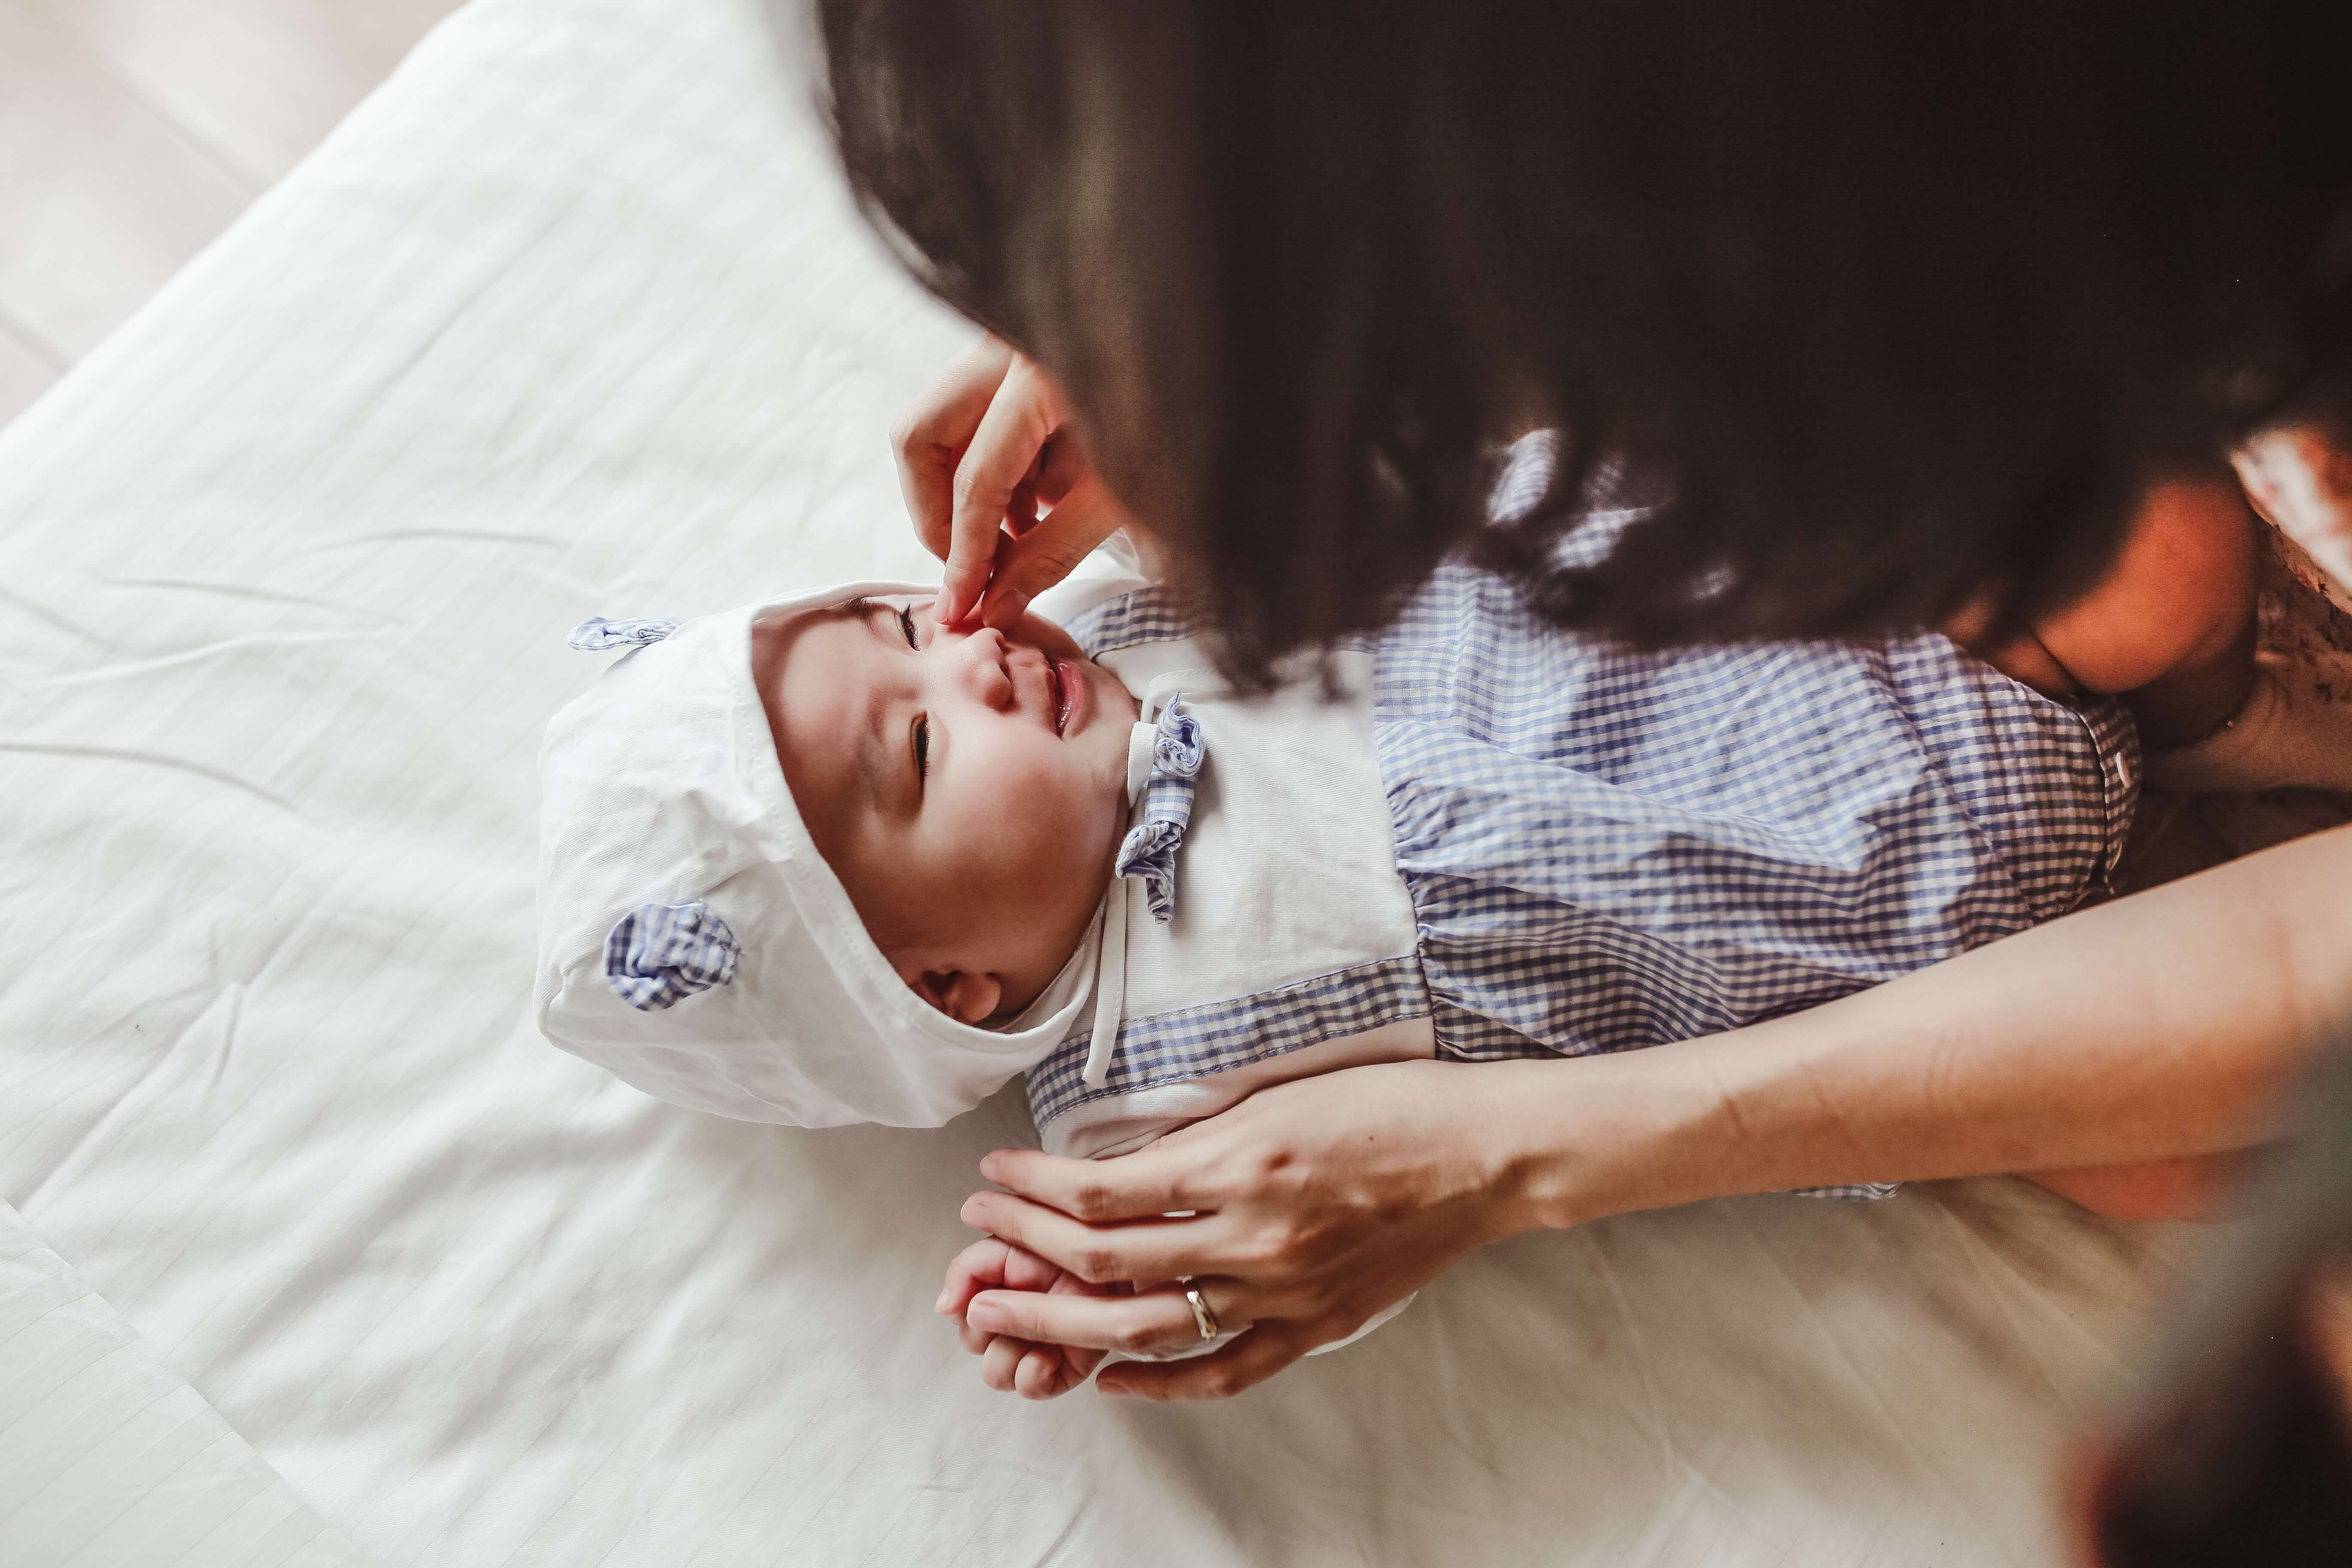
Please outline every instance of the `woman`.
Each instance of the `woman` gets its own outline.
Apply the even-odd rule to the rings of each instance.
[[[821,1],[835,127],[853,186],[919,278],[1021,353],[986,344],[951,374],[899,435],[910,508],[950,563],[941,615],[1009,616],[1131,510],[1205,586],[1236,674],[1259,677],[1280,653],[1378,625],[1449,549],[1509,573],[1552,619],[1639,640],[1864,634],[1979,613],[2008,626],[2064,603],[2095,574],[2158,481],[2217,472],[2248,434],[2318,408],[2343,375],[2352,254],[2352,130],[2331,72],[2352,39],[2342,6],[2033,4],[1967,7],[1448,5],[1409,8]],[[1736,1192],[2025,1170],[2110,1213],[2169,1212],[2194,1196],[2203,1160],[2263,1138],[2271,1098],[2322,1016],[2352,995],[2352,946],[2339,938],[2352,837],[2338,831],[2102,907],[1805,1015],[1622,1058],[1365,1068],[1275,1089],[1137,1155],[1091,1165],[1000,1151],[965,1217],[1093,1281],[1190,1279],[1216,1321],[1254,1331],[1198,1361],[1109,1368],[1104,1391],[1161,1397],[1229,1395],[1353,1328],[1473,1248],[1517,1231]],[[1201,1321],[1181,1291],[1108,1297],[992,1290],[970,1304],[971,1331],[1078,1346],[1159,1349],[1196,1340]],[[1544,503],[1507,531],[1478,523],[1495,439],[1538,422],[1572,432],[1578,458]],[[1654,484],[1664,501],[1599,565],[1561,570],[1556,548],[1603,460]]]

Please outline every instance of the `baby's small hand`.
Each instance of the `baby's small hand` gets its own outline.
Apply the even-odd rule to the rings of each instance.
[[[972,1329],[965,1317],[972,1299],[982,1291],[998,1289],[1034,1292],[1107,1295],[1113,1288],[1090,1284],[1045,1260],[992,1237],[969,1246],[952,1260],[936,1310],[957,1320],[965,1349],[982,1357],[982,1380],[992,1388],[1042,1401],[1080,1387],[1106,1353],[1097,1350],[1027,1342]]]

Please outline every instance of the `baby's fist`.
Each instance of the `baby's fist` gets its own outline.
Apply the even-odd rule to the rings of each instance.
[[[1043,1258],[997,1238],[988,1237],[969,1246],[952,1260],[936,1310],[957,1320],[965,1349],[982,1357],[982,1380],[992,1388],[1039,1400],[1053,1398],[1080,1386],[1104,1357],[1104,1351],[1033,1342],[973,1329],[965,1317],[971,1300],[982,1291],[998,1289],[1050,1293],[1109,1294],[1109,1288],[1088,1284]]]

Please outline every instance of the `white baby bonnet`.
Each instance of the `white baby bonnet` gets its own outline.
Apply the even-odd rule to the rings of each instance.
[[[934,1127],[970,1109],[1065,1038],[1090,988],[1091,942],[1011,1031],[988,1031],[948,1018],[911,992],[867,936],[841,883],[817,852],[786,785],[751,667],[751,632],[760,621],[840,605],[860,596],[931,599],[935,585],[868,581],[793,595],[684,622],[663,637],[663,623],[635,623],[650,640],[625,654],[550,723],[542,749],[536,1018],[548,1039],[656,1097],[686,1107],[745,1120],[814,1127],[863,1122]],[[679,980],[608,977],[608,963],[648,921],[690,933]],[[652,1006],[632,1005],[620,990],[656,994]]]

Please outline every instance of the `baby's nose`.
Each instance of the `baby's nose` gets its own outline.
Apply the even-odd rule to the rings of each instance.
[[[1009,704],[1014,693],[1007,661],[1010,647],[1001,633],[992,627],[983,627],[969,637],[961,651],[966,671],[982,700],[997,708]]]

